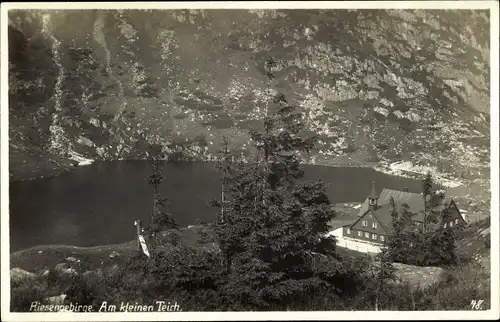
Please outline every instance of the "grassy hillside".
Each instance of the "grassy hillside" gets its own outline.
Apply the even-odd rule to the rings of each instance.
[[[490,305],[490,282],[489,249],[484,241],[490,238],[483,228],[489,227],[489,223],[483,222],[464,231],[458,238],[457,247],[463,261],[457,266],[440,268],[434,267],[421,267],[399,264],[394,264],[397,279],[386,287],[381,298],[381,308],[385,310],[470,310],[471,299],[483,299],[481,309],[488,309]],[[11,272],[13,292],[12,305],[15,310],[20,310],[31,301],[75,292],[73,285],[83,278],[84,283],[75,285],[90,287],[90,293],[81,293],[97,298],[109,291],[118,275],[130,269],[130,258],[136,254],[136,242],[123,243],[125,244],[85,248],[57,245],[36,247],[11,254],[11,267],[23,269],[37,274],[26,278]],[[370,288],[372,269],[370,257],[364,254],[339,248],[338,252],[343,258],[345,265],[352,265],[353,273],[358,274],[362,284],[355,295],[346,294],[339,299],[327,295],[308,304],[307,309],[342,310],[373,310]],[[172,232],[162,232],[162,245],[174,251],[178,246],[197,249],[214,250],[212,230],[206,226],[195,226],[190,228],[184,228],[177,232],[178,238],[172,238]],[[60,273],[61,267],[66,270],[73,270],[77,273]],[[96,278],[102,279],[96,284],[88,284]],[[471,243],[475,243],[476,247],[467,247]],[[77,292],[89,292],[89,288]],[[132,281],[141,277],[134,275]],[[78,302],[87,301],[79,297]],[[192,269],[202,269],[192,265]],[[192,309],[201,309],[199,305]]]

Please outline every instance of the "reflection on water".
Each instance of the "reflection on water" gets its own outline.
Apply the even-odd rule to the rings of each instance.
[[[53,235],[59,235],[63,238],[71,238],[71,236],[75,236],[80,234],[80,230],[82,226],[78,221],[78,214],[74,213],[60,213],[55,216],[56,219],[51,227],[48,226],[49,230],[48,234]]]
[[[90,246],[117,243],[134,239],[135,229],[133,224],[136,219],[141,219],[146,225],[149,221],[151,208],[151,189],[146,178],[150,173],[150,163],[146,161],[118,161],[114,162],[99,162],[53,178],[11,183],[10,188],[10,219],[11,251],[42,244],[65,244],[81,246]],[[162,187],[162,194],[171,201],[167,209],[175,214],[177,223],[184,227],[198,219],[208,222],[214,221],[216,211],[207,204],[210,199],[219,198],[220,180],[213,163],[187,163],[175,164],[167,163],[164,170],[165,181]],[[372,181],[376,181],[378,193],[384,188],[401,189],[408,186],[411,191],[420,191],[421,185],[418,181],[385,175],[368,168],[334,168],[315,166],[305,166],[306,179],[312,180],[321,179],[328,185],[327,192],[332,203],[358,201],[362,201],[370,191]]]

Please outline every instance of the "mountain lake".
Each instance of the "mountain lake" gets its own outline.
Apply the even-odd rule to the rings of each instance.
[[[140,218],[145,227],[148,223],[152,207],[152,191],[147,179],[151,172],[151,163],[147,161],[113,161],[111,162],[96,162],[55,177],[10,183],[10,246],[12,252],[39,245],[60,244],[79,246],[94,246],[119,243],[135,239],[134,221]],[[207,222],[213,222],[218,211],[209,205],[209,200],[220,198],[220,178],[214,163],[202,162],[185,163],[165,163],[163,174],[165,180],[160,189],[162,196],[170,200],[166,210],[175,214],[175,218],[180,227],[194,224],[197,219]],[[305,173],[305,180],[314,180],[321,179],[327,186],[327,192],[331,203],[362,202],[371,191],[372,181],[376,182],[376,192],[380,193],[383,188],[403,190],[406,186],[413,192],[421,192],[421,182],[412,179],[388,175],[369,168],[353,167],[331,167],[307,165],[302,167]]]

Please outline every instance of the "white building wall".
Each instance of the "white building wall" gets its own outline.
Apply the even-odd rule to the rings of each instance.
[[[332,231],[327,235],[334,235],[337,239],[337,246],[360,252],[367,253],[380,253],[382,248],[378,245],[366,242],[359,241],[354,239],[343,236],[343,231],[342,227]]]

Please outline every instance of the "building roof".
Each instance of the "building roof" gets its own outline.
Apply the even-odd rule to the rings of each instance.
[[[353,222],[342,227],[352,227],[361,220],[361,218],[370,213],[374,216],[385,230],[387,234],[392,234],[394,227],[392,221],[392,206],[389,204],[385,204],[373,209],[369,209],[359,218]],[[415,222],[415,217],[421,214],[410,214],[410,215],[405,222],[403,229],[403,232],[413,232],[419,229],[418,225]],[[403,212],[403,207],[400,205],[396,205],[396,209],[398,213],[398,216],[401,220],[401,215]]]
[[[434,208],[435,211],[441,211],[448,208],[451,204],[453,202],[454,202],[452,198],[448,196],[445,196],[441,201],[439,205],[435,207]]]
[[[407,192],[388,189],[384,188],[380,195],[378,202],[380,206],[390,203],[390,197],[394,198],[395,203],[399,205],[408,204],[409,208],[409,212],[416,214],[424,211],[425,207],[424,199],[422,194],[418,193]],[[359,211],[358,216],[364,215],[369,208],[369,204],[368,199],[366,199]]]
[[[405,226],[404,231],[411,231],[418,228],[415,222],[423,222],[425,217],[425,201],[422,194],[388,189],[383,189],[378,200],[377,207],[372,209],[370,208],[368,198],[377,198],[374,190],[374,186],[373,184],[371,194],[365,201],[361,207],[358,214],[359,218],[352,223],[344,226],[352,226],[358,222],[361,218],[369,212],[376,217],[383,227],[389,234],[393,232],[392,216],[391,215],[392,212],[390,202],[391,196],[394,200],[396,209],[400,217],[403,212],[403,205],[408,204],[408,211],[411,215]],[[439,211],[448,208],[453,200],[448,197],[441,199],[440,204],[433,209]],[[427,228],[436,228],[441,224],[438,222],[429,222]]]
[[[433,212],[438,213],[450,207],[451,203],[452,202],[453,202],[452,198],[448,197],[444,197],[437,206],[433,207]],[[413,215],[412,219],[419,222],[424,222],[425,215],[423,210]]]
[[[392,214],[392,208],[390,204],[381,205],[374,209],[367,209],[363,215],[370,213],[375,217],[384,229],[388,234],[392,234],[393,230],[393,226],[391,212]],[[409,221],[407,225],[405,225],[405,231],[413,229],[414,225],[412,221]],[[346,227],[346,226],[350,227],[354,226],[363,216],[362,216],[350,224],[343,226]],[[398,215],[402,213],[402,207],[397,205],[396,206],[396,210],[398,211]]]
[[[384,227],[385,228],[387,232],[392,232],[392,226],[391,207],[388,203],[384,205],[380,206],[373,210],[372,209],[368,210],[372,212],[372,213]]]

